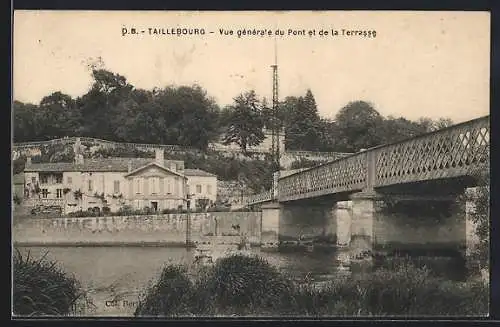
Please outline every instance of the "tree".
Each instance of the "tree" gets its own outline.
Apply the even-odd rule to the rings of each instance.
[[[255,146],[261,143],[265,136],[263,132],[264,123],[260,105],[255,93],[253,90],[240,95],[234,99],[234,104],[228,108],[229,112],[228,124],[224,138],[223,144],[227,145],[233,143],[235,143],[239,145],[244,154],[248,154],[248,146]]]
[[[425,117],[421,117],[417,122],[425,132],[431,132],[444,128],[451,126],[454,124],[452,120],[448,118],[440,118],[436,120],[432,120],[432,119]]]
[[[124,76],[109,71],[104,69],[92,69],[92,76],[94,81],[92,86],[88,93],[76,100],[80,108],[85,128],[84,133],[89,136],[113,139],[113,132],[117,126],[114,125],[116,113],[113,109],[119,102],[128,97],[134,86],[129,84]]]
[[[154,97],[155,104],[159,109],[159,119],[163,120],[165,131],[164,139],[171,144],[176,144],[195,147],[204,151],[208,146],[209,142],[215,139],[218,135],[218,128],[217,124],[219,117],[219,108],[213,98],[209,97],[206,91],[201,87],[197,85],[192,86],[168,87],[158,92]]]
[[[346,152],[355,152],[382,144],[383,138],[379,130],[383,122],[383,117],[373,107],[370,103],[363,101],[355,101],[349,103],[340,110],[335,119],[337,127],[339,131],[339,138],[337,147]]]
[[[40,101],[39,108],[39,113],[44,119],[40,133],[44,136],[45,139],[50,139],[67,136],[73,136],[78,134],[81,123],[81,117],[75,101],[68,95],[57,91],[45,97]]]
[[[39,114],[37,106],[32,104],[25,104],[19,101],[14,101],[13,106],[13,136],[15,142],[19,142],[34,141],[42,140],[44,139],[40,136],[43,123],[41,121],[42,116]]]
[[[396,118],[390,116],[384,119],[380,131],[382,139],[382,143],[385,144],[403,140],[425,133],[426,133],[426,129],[419,124],[406,119],[402,117]]]
[[[315,99],[310,89],[308,89],[304,97],[286,97],[283,106],[282,114],[284,117],[284,123],[286,131],[286,146],[288,149],[301,150],[318,150],[322,148],[321,139],[321,132],[322,126]]]

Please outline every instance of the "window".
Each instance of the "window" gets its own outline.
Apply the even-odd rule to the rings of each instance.
[[[135,180],[135,188],[136,194],[140,194],[141,192],[141,185],[140,180],[141,179],[137,178]]]
[[[179,194],[179,180],[177,176],[174,179],[174,194],[177,195]]]
[[[47,175],[42,175],[41,177],[40,175],[41,184],[46,184],[48,183],[48,179]]]
[[[211,185],[207,185],[207,194],[212,194]]]
[[[159,192],[159,177],[153,177],[151,178],[150,179],[150,193],[153,194],[158,194]]]
[[[114,193],[119,193],[120,191],[120,181],[114,181]]]
[[[56,192],[56,198],[62,198],[63,194],[63,190],[61,189],[57,189]]]
[[[93,189],[93,184],[92,182],[94,181],[90,180],[88,182],[88,190],[90,193]]]
[[[37,184],[36,183],[36,177],[32,177],[31,180],[33,185]]]
[[[172,190],[171,192],[171,185],[170,178],[165,178],[164,180],[165,186],[165,190],[166,194],[171,194]]]
[[[61,175],[57,175],[56,178],[56,183],[62,183],[63,181],[63,176]]]
[[[200,185],[196,185],[196,193],[201,194],[202,190],[202,186]]]
[[[43,198],[47,198],[48,196],[48,189],[42,189],[41,192],[42,192],[42,196]]]
[[[67,179],[67,184],[72,184],[72,177],[68,176]]]

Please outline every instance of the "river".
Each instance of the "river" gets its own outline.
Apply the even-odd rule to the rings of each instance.
[[[21,251],[24,255],[29,251],[32,257],[38,258],[45,254],[48,260],[57,261],[63,270],[74,275],[89,293],[91,304],[85,315],[94,316],[129,316],[133,314],[138,297],[148,283],[158,277],[163,265],[170,263],[175,264],[189,264],[193,262],[195,251],[184,248],[166,247],[33,247],[21,247]],[[324,280],[333,278],[339,274],[337,261],[340,251],[326,251],[309,253],[297,252],[262,252],[258,249],[251,249],[254,253],[266,258],[268,262],[276,266],[281,270],[297,278],[312,278],[316,281]]]

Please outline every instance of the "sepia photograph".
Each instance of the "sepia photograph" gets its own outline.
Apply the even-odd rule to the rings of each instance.
[[[13,11],[11,128],[12,206],[11,314],[14,319],[111,317],[130,318],[305,318],[350,318],[489,317],[490,303],[490,12],[474,11],[149,11],[17,10]]]

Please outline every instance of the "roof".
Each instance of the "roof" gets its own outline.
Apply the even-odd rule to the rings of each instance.
[[[192,176],[209,177],[216,177],[216,175],[210,173],[199,169],[184,169],[184,175],[188,176]]]
[[[24,174],[14,174],[12,180],[13,184],[24,184]]]
[[[147,168],[147,167],[154,166],[178,176],[185,178],[187,178],[186,177],[178,172],[174,171],[163,166],[153,161],[154,162],[150,162],[150,163],[131,171],[131,172],[126,174],[125,177],[127,177],[135,174],[138,172],[143,170]]]
[[[129,161],[132,165],[132,171],[149,164],[155,161],[153,158],[103,158],[101,159],[86,159],[83,164],[69,163],[33,163],[25,167],[25,172],[67,172],[71,171],[84,172],[128,172],[128,167]],[[168,167],[170,162],[177,163],[183,163],[182,161],[176,160],[164,160],[164,166]]]

